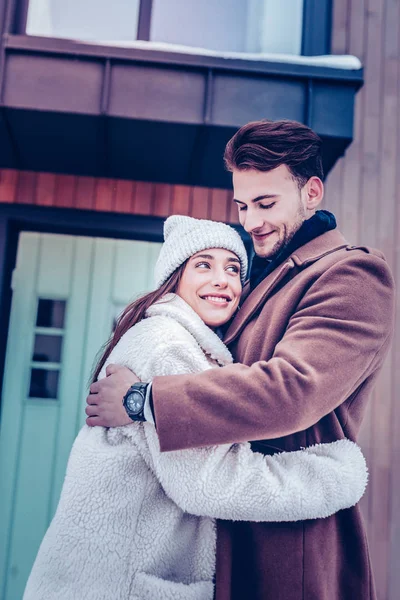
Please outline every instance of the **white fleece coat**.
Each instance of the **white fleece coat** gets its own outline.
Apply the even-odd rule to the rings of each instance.
[[[366,488],[367,472],[364,457],[356,445],[347,440],[312,447],[302,451],[266,456],[252,452],[249,444],[160,453],[156,430],[150,423],[135,424],[115,429],[83,427],[73,446],[57,511],[42,543],[25,590],[24,600],[211,600],[213,596],[213,578],[215,567],[215,518],[260,521],[291,521],[324,517],[357,503]],[[220,339],[181,298],[172,294],[148,310],[148,317],[127,331],[106,361],[128,366],[145,382],[159,375],[195,372],[231,363],[231,355]]]

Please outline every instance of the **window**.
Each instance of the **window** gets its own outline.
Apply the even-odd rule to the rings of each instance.
[[[220,52],[235,52],[300,54],[302,47],[303,4],[311,0],[112,0],[30,0],[26,24],[26,33],[30,35],[65,38],[102,43],[112,42],[124,44],[140,39],[203,48]],[[326,4],[326,0],[320,0],[320,4]]]
[[[279,53],[300,54],[302,26],[303,0],[201,0],[153,0],[150,36],[150,40],[205,48],[217,51]]]
[[[58,390],[59,376],[61,368],[63,339],[64,337],[66,302],[63,300],[56,300],[39,298],[37,311],[35,331],[34,345],[31,363],[31,367],[29,391],[29,398],[44,398],[55,400],[58,398]]]

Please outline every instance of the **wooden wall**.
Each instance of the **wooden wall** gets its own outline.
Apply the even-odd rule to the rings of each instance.
[[[181,214],[233,223],[237,223],[237,210],[232,200],[232,191],[218,189],[112,179],[30,172],[7,169],[0,169],[0,202],[83,209],[158,216],[165,217],[171,214]]]
[[[400,215],[399,204],[400,182],[399,156],[400,150],[400,2],[396,0],[334,0],[333,37],[332,53],[337,54],[354,54],[362,60],[365,70],[365,85],[357,95],[355,119],[355,138],[344,158],[339,161],[329,176],[327,185],[326,206],[336,214],[340,228],[349,240],[374,246],[383,250],[393,270],[396,280],[400,282]],[[379,600],[397,600],[400,596],[400,355],[400,320],[397,319],[394,342],[374,394],[361,434],[360,442],[367,456],[370,470],[370,485],[362,506],[366,521]],[[398,297],[396,310],[399,316],[400,301]]]

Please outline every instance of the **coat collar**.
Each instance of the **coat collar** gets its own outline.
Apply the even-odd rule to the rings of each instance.
[[[171,293],[166,295],[146,311],[146,317],[159,316],[165,316],[173,319],[185,328],[195,339],[203,351],[222,366],[229,364],[233,362],[232,355],[217,334],[206,325],[199,316],[180,296]]]
[[[327,255],[340,249],[349,246],[342,234],[336,228],[318,236],[297,249],[278,267],[272,272],[250,293],[249,283],[247,283],[243,292],[244,301],[226,333],[224,339],[225,344],[229,344],[241,333],[245,326],[257,310],[266,300],[276,286],[295,268],[299,270],[306,267]]]

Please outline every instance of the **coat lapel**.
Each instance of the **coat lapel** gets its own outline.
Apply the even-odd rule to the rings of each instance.
[[[335,251],[348,246],[347,242],[339,231],[335,229],[319,236],[298,249],[281,265],[264,279],[253,291],[249,293],[248,283],[243,292],[245,299],[225,335],[224,342],[227,345],[231,344],[236,337],[241,333],[246,325],[257,311],[266,301],[278,284],[294,269],[298,270],[304,268],[313,263],[320,258]]]
[[[241,332],[247,323],[258,309],[261,304],[265,303],[268,296],[276,286],[287,274],[291,269],[295,267],[295,263],[289,258],[286,262],[271,273],[249,294],[240,308],[237,314],[225,335],[224,342],[228,346]]]

